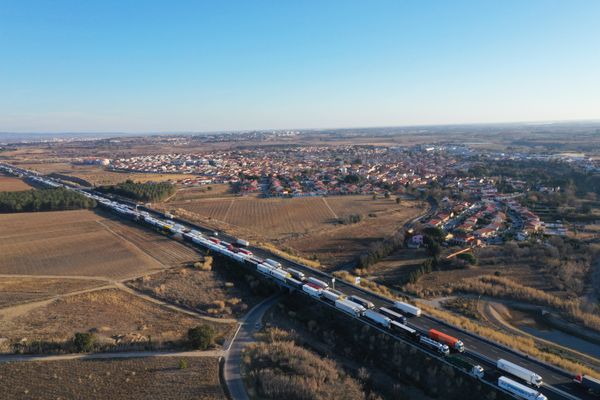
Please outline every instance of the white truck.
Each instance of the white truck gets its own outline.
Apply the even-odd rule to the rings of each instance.
[[[399,301],[395,301],[393,307],[399,310],[417,317],[421,315],[421,309],[417,307],[407,303]]]
[[[358,304],[354,303],[351,301],[344,299],[339,299],[334,302],[336,303],[335,304],[336,308],[351,314],[357,317],[361,316],[365,311],[365,308]]]
[[[317,298],[321,297],[322,289],[313,285],[309,284],[305,284],[302,286],[302,290],[309,295],[313,297]]]
[[[324,298],[333,302],[334,302],[342,297],[343,297],[343,293],[333,289],[330,288],[328,289],[323,290],[322,294],[323,298]]]
[[[274,267],[279,268],[281,267],[281,263],[278,262],[274,260],[268,258],[264,260],[264,263],[268,264]]]
[[[258,271],[263,273],[264,274],[271,275],[271,271],[275,269],[273,266],[266,264],[260,264],[256,267]]]
[[[360,304],[364,307],[368,309],[374,308],[375,306],[373,303],[365,299],[355,295],[353,295],[349,298],[354,302]]]
[[[498,386],[512,394],[524,399],[529,400],[547,400],[547,397],[536,390],[503,376],[498,378]]]
[[[275,278],[283,282],[285,282],[286,278],[291,277],[291,275],[284,270],[280,269],[274,269],[272,270],[271,271],[271,275]]]
[[[318,279],[313,277],[309,277],[307,280],[308,282],[323,289],[327,289],[329,286],[327,283]]]
[[[450,353],[449,347],[447,345],[443,344],[431,339],[426,336],[422,336],[421,335],[419,341],[424,345],[437,351],[441,354],[445,356],[449,355]]]
[[[236,242],[239,245],[246,247],[250,245],[250,244],[247,240],[241,239],[237,239]]]
[[[541,376],[523,367],[503,359],[499,359],[497,362],[497,368],[521,379],[525,381],[529,384],[538,388],[542,385],[543,381]]]
[[[386,328],[389,328],[392,321],[389,317],[387,317],[384,315],[370,309],[368,309],[363,313],[364,317]]]
[[[300,271],[296,270],[297,269],[288,268],[288,272],[296,279],[302,281],[303,281],[306,279],[305,274]]]

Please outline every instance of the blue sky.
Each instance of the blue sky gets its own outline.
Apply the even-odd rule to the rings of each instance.
[[[152,132],[409,125],[423,124],[600,119],[600,2],[595,0],[459,1],[150,1],[52,1],[0,0],[0,131],[25,132],[97,132],[101,131]]]

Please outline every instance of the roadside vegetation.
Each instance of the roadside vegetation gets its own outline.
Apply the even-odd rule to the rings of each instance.
[[[73,191],[63,188],[54,188],[50,189],[33,190],[10,192],[0,192],[0,213],[31,212],[72,210],[88,208],[94,208],[97,202]]]
[[[485,275],[480,277],[464,279],[454,285],[455,291],[466,292],[495,297],[502,297],[545,306],[551,307],[561,311],[571,319],[589,328],[600,331],[600,316],[588,312],[582,311],[582,306],[580,301],[576,299],[564,299],[540,290],[525,286],[506,278],[490,275]]]
[[[269,343],[262,342],[250,345],[244,352],[243,361],[246,372],[246,377],[251,393],[262,399],[278,399],[298,400],[321,399],[362,400],[367,398],[358,381],[344,373],[334,361],[324,358],[290,341],[274,341]],[[369,398],[375,400],[374,396]]]
[[[177,188],[173,184],[166,182],[162,182],[156,183],[154,182],[138,183],[131,180],[126,181],[115,185],[104,186],[100,186],[97,190],[104,193],[111,193],[126,197],[134,200],[148,202],[156,202],[161,201],[175,194]]]

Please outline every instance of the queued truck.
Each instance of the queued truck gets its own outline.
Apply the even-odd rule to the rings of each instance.
[[[421,309],[408,303],[403,302],[399,301],[395,301],[393,307],[405,313],[418,317],[421,315]]]
[[[425,345],[426,346],[435,350],[442,355],[446,356],[450,354],[450,352],[449,347],[445,344],[436,341],[426,336],[421,336],[419,340],[421,344]]]
[[[575,382],[585,389],[595,394],[600,395],[600,380],[587,375],[579,374],[574,379]]]
[[[457,355],[453,355],[448,358],[448,361],[457,366],[461,369],[465,371],[470,375],[478,379],[482,379],[485,373],[484,369],[479,365],[469,361]]]
[[[363,316],[373,322],[386,328],[389,328],[391,324],[392,320],[388,317],[382,314],[377,312],[370,309],[368,309],[364,312]]]
[[[309,277],[307,280],[307,282],[311,284],[319,287],[322,289],[326,289],[329,287],[328,283],[313,277]]]
[[[389,318],[402,324],[406,324],[407,320],[405,316],[399,313],[384,307],[380,307],[379,310],[380,313],[383,314]]]
[[[530,385],[534,386],[538,388],[543,384],[543,380],[541,376],[536,373],[516,364],[509,361],[500,358],[497,362],[497,368],[523,380]]]
[[[247,247],[251,244],[246,240],[242,239],[238,239],[236,240],[236,244],[237,244],[241,246]]]
[[[501,375],[498,380],[498,385],[499,387],[520,398],[527,400],[547,400],[547,397],[534,389],[515,381]]]
[[[322,295],[323,298],[332,301],[330,302],[334,302],[341,298],[345,297],[343,293],[339,291],[334,289],[329,288],[323,290]]]
[[[445,344],[449,346],[449,348],[453,349],[459,352],[464,352],[465,348],[462,341],[454,337],[434,329],[430,329],[428,333],[429,338],[434,340]]]
[[[356,317],[359,317],[366,311],[365,308],[358,304],[346,299],[339,299],[335,301],[335,307],[352,315]]]
[[[350,296],[350,300],[356,303],[360,304],[367,309],[370,309],[375,307],[375,305],[371,302],[361,297],[355,295],[351,295],[353,296]]]

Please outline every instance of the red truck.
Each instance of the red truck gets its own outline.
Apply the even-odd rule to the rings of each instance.
[[[465,349],[462,341],[456,338],[434,329],[429,329],[429,338],[431,339],[447,345],[451,348],[459,352],[464,352]]]

